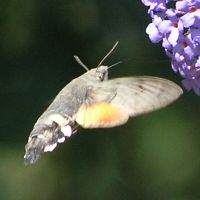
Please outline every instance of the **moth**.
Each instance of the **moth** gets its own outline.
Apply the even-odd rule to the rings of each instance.
[[[102,60],[97,67],[89,70],[76,55],[75,58],[87,71],[86,73],[74,79],[61,90],[49,106],[39,118],[35,124],[28,139],[28,142],[25,147],[24,164],[34,164],[41,156],[45,152],[50,152],[54,150],[58,143],[62,143],[73,134],[76,132],[78,127],[87,128],[108,128],[121,125],[127,122],[130,117],[133,117],[159,109],[164,107],[176,100],[183,92],[181,88],[176,84],[169,80],[157,77],[149,76],[125,77],[108,80],[108,72],[109,68],[119,63],[117,63],[111,66],[104,66],[102,63],[118,44],[118,41]]]

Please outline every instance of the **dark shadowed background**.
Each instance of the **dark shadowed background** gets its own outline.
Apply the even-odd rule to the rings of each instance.
[[[65,86],[69,81],[85,72],[74,60],[73,55],[77,55],[90,67],[95,67],[118,39],[120,44],[113,54],[103,63],[109,65],[121,60],[127,60],[122,64],[110,69],[110,78],[131,75],[153,75],[167,78],[176,82],[180,85],[181,78],[172,71],[169,61],[159,43],[153,46],[145,32],[145,28],[150,21],[147,10],[140,1],[128,0],[54,0],[50,1],[28,0],[9,0],[0,2],[0,103],[1,107],[0,138],[0,200],[54,200],[58,199],[77,200],[193,200],[200,199],[200,131],[199,126],[200,98],[191,92],[186,93],[176,102],[164,109],[132,119],[123,126],[110,129],[79,130],[79,132],[63,144],[58,146],[53,153],[46,153],[39,162],[32,166],[24,167],[23,162],[24,148],[33,125],[39,116],[49,104],[61,88]]]

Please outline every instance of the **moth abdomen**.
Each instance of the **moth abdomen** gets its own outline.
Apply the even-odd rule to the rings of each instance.
[[[71,118],[67,119],[62,116],[63,115],[57,114],[52,114],[46,119],[44,119],[35,124],[35,125],[30,135],[27,143],[25,148],[26,152],[25,151],[24,161],[25,165],[32,164],[36,162],[41,156],[44,152],[50,152],[54,150],[57,145],[57,143],[62,143],[64,142],[66,137],[70,137],[73,133],[75,133],[77,127],[75,125],[71,119]]]

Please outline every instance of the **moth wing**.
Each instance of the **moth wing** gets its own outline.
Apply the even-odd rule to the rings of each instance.
[[[117,94],[117,87],[115,87],[115,84],[112,88],[111,85],[107,87],[106,88],[104,84],[98,84],[98,86],[93,85],[93,88],[88,91],[85,102],[79,109],[75,116],[75,119],[78,124],[85,128],[92,128],[107,127],[111,127],[125,123],[128,119],[129,118],[127,114],[122,112],[124,111],[120,108],[111,104],[112,100],[114,99]],[[100,86],[102,85],[103,87]]]
[[[138,77],[118,78],[102,82],[99,86],[95,87],[95,85],[88,96],[88,103],[83,104],[80,108],[77,114],[76,119],[77,123],[86,128],[112,127],[123,124],[127,121],[129,117],[134,116],[153,111],[166,106],[178,98],[183,92],[181,88],[176,84],[169,80],[155,77],[142,76]]]

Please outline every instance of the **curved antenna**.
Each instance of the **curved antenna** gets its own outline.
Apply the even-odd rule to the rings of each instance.
[[[113,64],[109,66],[108,67],[109,70],[111,68],[122,63],[124,62],[122,61],[118,61],[118,62]]]
[[[74,57],[78,64],[79,64],[87,71],[89,71],[88,67],[82,62],[78,56],[74,55]]]
[[[104,55],[104,57],[100,62],[97,67],[99,67],[103,62],[112,52],[116,47],[118,45],[119,41],[117,41],[112,48],[106,55],[105,57]]]

